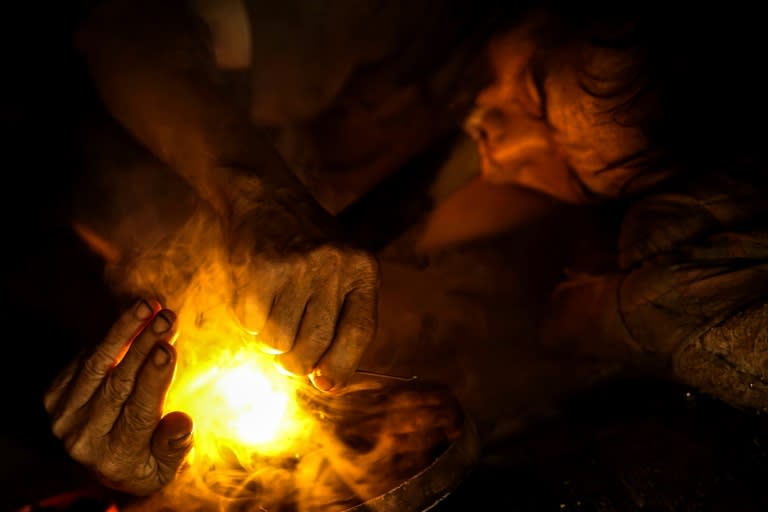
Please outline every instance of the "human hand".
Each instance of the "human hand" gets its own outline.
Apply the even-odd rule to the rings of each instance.
[[[45,394],[44,405],[51,419],[53,434],[62,441],[70,457],[94,471],[99,480],[109,487],[135,495],[147,495],[157,491],[174,478],[192,444],[192,420],[184,413],[174,411],[162,417],[164,399],[173,377],[176,355],[172,343],[175,333],[175,314],[154,302],[139,301],[133,308],[122,314],[102,342],[82,358],[75,361],[60,374]]]
[[[373,255],[338,243],[325,241],[322,236],[307,231],[305,222],[281,222],[286,216],[282,213],[277,215],[252,217],[235,233],[233,255],[236,293],[235,308],[242,327],[256,338],[266,352],[276,355],[276,362],[289,373],[302,376],[308,375],[317,388],[324,391],[340,390],[356,370],[359,362],[375,335],[379,278],[378,263]],[[290,227],[282,233],[275,233],[275,225]],[[315,218],[308,214],[304,219]]]

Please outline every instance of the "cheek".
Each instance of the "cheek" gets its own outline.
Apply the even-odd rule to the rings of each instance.
[[[484,180],[499,184],[513,184],[536,190],[568,202],[581,202],[585,200],[580,189],[571,178],[566,162],[553,140],[547,124],[524,113],[508,109],[504,111],[497,108],[476,111],[467,123],[467,129],[477,143],[482,163]]]
[[[606,98],[596,98],[582,89],[574,73],[563,73],[548,77],[547,82],[549,120],[553,130],[553,143],[573,173],[589,190],[603,197],[616,197],[637,172],[630,164],[632,156],[642,152],[648,145],[642,130],[638,125],[626,125],[617,121],[616,109],[627,99],[622,97]]]

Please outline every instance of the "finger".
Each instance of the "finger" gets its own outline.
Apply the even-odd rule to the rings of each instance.
[[[272,307],[276,294],[274,280],[268,273],[255,276],[243,283],[243,279],[238,280],[236,286],[237,291],[234,298],[234,313],[242,329],[252,336],[259,336],[263,330]]]
[[[145,329],[139,334],[131,345],[120,363],[107,375],[99,389],[94,395],[89,405],[90,415],[89,423],[96,434],[103,435],[110,431],[120,414],[124,404],[132,394],[137,380],[137,376],[154,347],[161,342],[170,342],[174,336],[176,323],[176,316],[171,310],[165,309],[159,312]]]
[[[128,450],[132,453],[150,449],[150,444],[153,433],[160,420],[165,396],[172,380],[175,363],[175,350],[170,344],[161,341],[157,343],[142,367],[137,379],[132,393],[126,402],[109,436],[110,446],[114,449]]]
[[[186,456],[191,449],[193,442],[193,421],[189,416],[181,412],[172,412],[163,417],[153,434],[151,444],[152,453],[158,464],[158,476],[161,482],[165,483],[171,480],[179,470]]]
[[[329,347],[332,341],[338,313],[337,301],[326,292],[312,297],[306,306],[293,348],[289,351],[278,356],[276,360],[280,366],[291,374],[305,376],[309,374]]]
[[[47,412],[50,414],[56,409],[58,402],[75,374],[82,358],[83,357],[79,357],[73,361],[63,370],[58,375],[46,391],[43,400],[44,406]]]
[[[366,349],[374,339],[376,322],[376,294],[374,288],[360,288],[352,291],[345,298],[334,337],[330,347],[320,360],[312,375],[312,381],[319,390],[330,391],[343,387],[355,371]]]
[[[307,302],[307,296],[299,291],[296,286],[289,286],[276,297],[262,331],[259,335],[259,339],[265,346],[266,352],[274,354],[284,354],[292,349]]]
[[[158,302],[152,301],[140,300],[129,310],[123,313],[107,334],[103,342],[95,348],[93,352],[84,359],[66,390],[66,396],[62,398],[57,406],[57,416],[66,416],[83,407],[91,398],[96,389],[100,386],[105,376],[120,360],[133,339],[140,333],[159,306]]]

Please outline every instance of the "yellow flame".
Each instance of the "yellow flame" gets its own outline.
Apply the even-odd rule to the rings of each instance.
[[[193,248],[198,250],[192,259],[199,267],[183,288],[168,303],[177,313],[178,336],[175,344],[177,355],[176,372],[164,405],[165,412],[180,411],[190,415],[194,423],[194,448],[187,461],[205,473],[213,466],[219,468],[228,466],[217,462],[234,454],[241,466],[249,470],[263,465],[263,456],[292,456],[303,453],[312,445],[310,430],[315,423],[312,414],[301,407],[295,392],[307,382],[278,373],[272,354],[266,354],[255,338],[241,328],[229,304],[233,295],[229,260],[212,238],[210,226],[190,224],[189,237],[195,241],[175,246],[178,251]],[[208,240],[208,245],[197,246],[197,240]]]
[[[277,436],[288,404],[289,396],[274,388],[265,375],[254,365],[245,363],[222,374],[219,380],[214,384],[216,392],[220,394],[230,409],[239,412],[231,419],[228,430],[236,437],[250,444],[259,444],[274,440]]]
[[[179,367],[172,387],[166,401],[166,411],[179,410],[188,413],[195,421],[195,458],[201,457],[208,460],[217,458],[221,446],[226,446],[239,455],[251,453],[268,454],[287,453],[295,449],[295,443],[303,431],[307,416],[296,404],[295,396],[296,382],[278,372],[271,358],[254,346],[244,345],[237,349],[221,348],[214,352],[211,348],[188,363]],[[179,350],[181,360],[184,351]]]

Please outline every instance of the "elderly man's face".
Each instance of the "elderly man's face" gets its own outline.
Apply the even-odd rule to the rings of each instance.
[[[647,146],[645,138],[638,126],[622,123],[615,109],[636,93],[631,87],[619,93],[614,93],[640,64],[631,50],[598,48],[585,43],[543,52],[532,35],[533,24],[502,34],[491,42],[488,52],[497,78],[477,97],[476,108],[465,126],[477,141],[482,158],[484,175],[491,182],[520,184],[570,202],[584,202],[593,196],[616,197],[636,172],[627,163]]]

